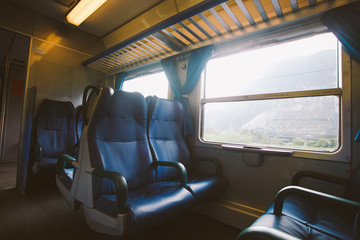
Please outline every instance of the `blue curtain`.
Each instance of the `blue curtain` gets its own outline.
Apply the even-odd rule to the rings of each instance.
[[[190,52],[190,59],[189,59],[186,77],[186,81],[183,87],[182,87],[178,76],[176,63],[175,58],[176,56],[161,60],[161,63],[169,82],[171,90],[174,94],[174,98],[182,102],[184,109],[184,136],[186,137],[194,134],[194,129],[187,97],[183,96],[191,93],[200,78],[201,74],[212,54],[214,47],[212,45],[196,49]]]
[[[123,84],[125,80],[126,76],[126,72],[123,72],[116,74],[115,79],[115,89],[121,90],[123,86]]]
[[[181,100],[181,90],[182,92],[181,85],[180,80],[179,80],[177,68],[175,58],[177,57],[175,56],[161,60],[162,69],[163,68],[169,82],[170,87],[172,91],[174,94],[174,98],[179,100],[180,98]]]
[[[356,143],[357,142],[360,142],[360,130],[359,130],[355,138]]]
[[[326,12],[321,16],[321,20],[324,25],[327,26],[330,31],[334,33],[334,34],[342,44],[345,51],[349,53],[353,58],[360,62],[360,2],[357,2],[337,8],[336,8]]]

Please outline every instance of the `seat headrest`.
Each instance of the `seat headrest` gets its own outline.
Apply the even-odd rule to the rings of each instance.
[[[59,101],[47,99],[44,99],[40,107],[38,115],[40,117],[46,116],[53,117],[74,117],[75,108],[71,101]]]
[[[47,99],[44,99],[40,107],[37,118],[37,128],[43,128],[49,130],[65,130],[68,126],[67,121],[75,121],[75,109],[73,105],[69,100],[65,102]]]
[[[94,134],[89,136],[109,141],[118,142],[131,141],[144,138],[141,128],[133,126],[136,123],[141,126],[145,127],[144,122],[146,122],[146,103],[143,96],[139,93],[131,93],[119,90],[115,90],[112,94],[103,93],[101,96],[94,113],[89,128],[89,133]]]
[[[68,101],[64,102],[47,99],[45,99],[42,103],[39,110],[37,118],[36,127],[36,142],[41,145],[43,152],[43,156],[51,158],[55,157],[59,154],[66,153],[71,155],[75,155],[75,145],[76,141],[75,130],[75,109],[72,103]]]
[[[176,122],[181,124],[183,123],[184,113],[182,103],[177,100],[162,99],[154,96],[151,101],[149,110],[150,118],[154,118],[158,120],[173,122]]]

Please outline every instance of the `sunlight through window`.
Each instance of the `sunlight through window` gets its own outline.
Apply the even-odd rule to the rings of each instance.
[[[340,146],[340,101],[341,93],[338,74],[338,59],[337,40],[332,34],[328,33],[252,50],[211,60],[206,67],[204,90],[205,100],[202,108],[203,114],[201,136],[203,141],[273,147],[329,152],[335,152]]]
[[[125,81],[123,85],[123,89],[124,91],[135,92],[139,92],[145,97],[151,95],[155,95],[160,98],[167,98],[168,96],[168,81],[164,72],[157,72],[159,73],[150,74],[138,77]]]

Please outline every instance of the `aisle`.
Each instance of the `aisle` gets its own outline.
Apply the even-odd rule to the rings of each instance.
[[[17,162],[1,162],[0,165],[0,190],[12,188],[16,186]]]
[[[40,187],[33,189],[26,195],[21,194],[17,189],[0,190],[0,233],[1,239],[22,240],[62,239],[71,240],[92,240],[99,239],[103,240],[114,239],[125,239],[117,237],[110,236],[94,232],[87,226],[82,209],[74,212],[69,209],[55,186],[52,185],[46,188]],[[131,239],[134,240],[149,240],[153,239],[160,240],[202,240],[234,240],[236,236],[240,231],[234,228],[191,211],[185,213],[157,227],[151,229]]]

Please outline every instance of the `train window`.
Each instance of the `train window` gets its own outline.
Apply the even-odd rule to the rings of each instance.
[[[225,143],[284,148],[322,152],[334,152],[340,147],[341,99],[341,79],[339,75],[339,55],[337,39],[330,33],[326,33],[251,50],[213,59],[208,62],[205,72],[202,103],[202,122],[200,135],[203,142]]]
[[[161,71],[159,72],[145,75],[138,77],[133,78],[124,82],[123,87],[122,89],[126,91],[135,92],[139,92],[146,97],[147,96],[151,95],[155,95],[159,97],[160,98],[168,98],[168,81],[164,72],[162,71]]]

